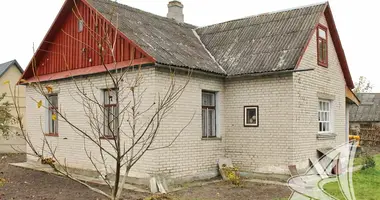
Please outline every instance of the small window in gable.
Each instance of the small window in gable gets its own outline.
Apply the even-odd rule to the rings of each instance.
[[[328,36],[327,27],[323,26],[324,25],[320,25],[318,26],[317,35],[317,49],[318,65],[326,67],[328,67],[328,47],[327,38]]]
[[[84,21],[82,20],[78,20],[78,32],[82,32],[84,27]]]

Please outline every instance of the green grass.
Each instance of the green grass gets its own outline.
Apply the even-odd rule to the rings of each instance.
[[[380,154],[374,157],[376,162],[376,167],[371,169],[361,170],[354,173],[353,178],[354,187],[355,195],[357,200],[376,200],[380,199]],[[337,182],[334,182],[327,184],[323,187],[328,193],[332,195],[338,199],[344,200],[343,196],[341,193]],[[355,164],[361,164],[361,158],[355,160]]]

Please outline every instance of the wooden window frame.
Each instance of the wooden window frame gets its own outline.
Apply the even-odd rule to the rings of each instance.
[[[332,132],[332,126],[333,124],[332,119],[333,119],[332,112],[332,102],[328,100],[319,99],[318,102],[318,133],[327,134],[331,134]],[[323,127],[323,123],[328,123],[328,131],[321,131],[320,128],[320,124],[321,122]],[[323,110],[320,108],[320,104],[321,102],[324,103],[328,103],[328,112],[327,110]],[[325,121],[321,120],[320,114],[322,113],[327,113],[328,119],[329,117],[328,121],[324,120]]]
[[[58,108],[58,94],[49,94],[48,97],[49,98],[48,101],[49,105],[48,106],[48,132],[50,132],[44,135],[46,136],[57,137],[59,136],[58,125],[58,116],[57,112]],[[56,96],[57,100],[57,105],[55,106],[51,105],[52,101],[50,99],[51,96]],[[49,123],[55,124],[56,130],[56,132],[52,131],[51,130],[51,124]],[[52,120],[52,116],[55,112],[56,118],[56,120]]]
[[[251,106],[244,106],[244,113],[243,111],[244,115],[243,117],[244,123],[244,127],[259,127],[259,106],[255,105]],[[256,124],[251,124],[247,123],[247,110],[249,109],[256,109]]]
[[[215,122],[214,127],[215,132],[214,135],[209,136],[211,135],[208,133],[204,134],[203,121],[203,116],[201,117],[202,119],[202,138],[217,138],[217,130],[216,115],[217,111],[216,100],[217,102],[216,97],[217,97],[216,92],[210,91],[202,90],[202,98],[201,96],[202,104],[202,112],[201,112],[203,115],[203,110],[206,110],[206,114],[208,114],[208,110],[210,109],[214,110],[214,118]],[[204,93],[213,94],[214,96],[214,106],[204,106],[203,103],[203,95]],[[206,126],[207,124],[207,119],[206,121]]]
[[[110,135],[106,135],[106,128],[109,126],[106,126],[107,122],[105,121],[109,119],[108,118],[106,115],[107,109],[112,108],[113,108],[117,111],[114,112],[118,112],[118,105],[116,104],[106,104],[106,93],[108,90],[112,91],[117,90],[115,88],[111,89],[106,89],[102,90],[103,94],[103,101],[104,111],[103,115],[104,119],[103,135],[99,138],[101,139],[110,140],[112,140],[116,138],[116,136]],[[114,125],[115,127],[120,126],[118,125]]]
[[[317,27],[317,61],[319,66],[326,67],[327,69],[328,65],[328,28],[325,26],[321,24],[320,23]],[[321,60],[320,57],[320,39],[326,46],[326,55],[325,60]],[[321,37],[320,38],[319,31],[320,29],[326,32],[326,37],[325,39]]]

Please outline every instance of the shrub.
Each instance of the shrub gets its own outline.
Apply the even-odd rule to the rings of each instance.
[[[362,170],[368,169],[370,168],[374,168],[376,165],[376,161],[375,163],[374,157],[368,154],[366,154],[363,156],[362,165]]]
[[[234,185],[235,185],[239,186],[240,184],[240,179],[241,179],[237,168],[235,167],[223,167],[222,169],[226,176],[229,181]]]

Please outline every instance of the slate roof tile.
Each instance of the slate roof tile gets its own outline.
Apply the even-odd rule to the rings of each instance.
[[[193,68],[205,71],[232,76],[294,69],[305,45],[321,14],[325,10],[327,3],[272,13],[263,14],[198,28],[192,25],[184,23],[178,23],[173,20],[146,12],[108,0],[88,0],[88,2],[107,18],[111,19],[110,13],[114,10],[119,14],[119,30],[138,45],[159,63],[163,64]]]

